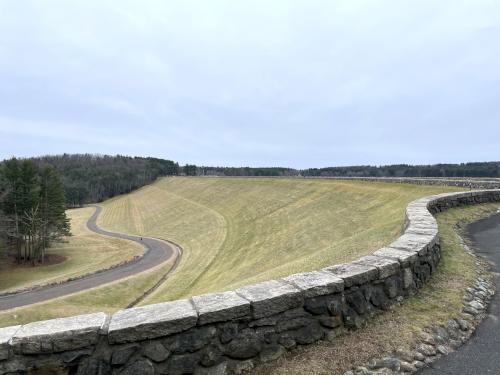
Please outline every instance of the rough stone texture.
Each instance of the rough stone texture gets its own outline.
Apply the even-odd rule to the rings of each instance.
[[[304,297],[309,298],[340,292],[344,289],[344,283],[342,279],[335,276],[327,272],[317,271],[315,272],[301,273],[292,275],[283,279],[285,281],[292,284],[303,291]]]
[[[106,320],[106,314],[102,313],[97,313],[70,317],[29,323],[20,328],[11,339],[11,345],[15,353],[30,354],[49,353],[67,351],[81,348],[93,345],[97,343],[99,332],[103,326]]]
[[[373,255],[371,256],[365,256],[352,263],[357,264],[371,266],[377,268],[379,272],[378,277],[380,279],[384,279],[390,276],[397,274],[400,270],[400,265],[398,261],[390,257],[385,257],[377,255]]]
[[[324,270],[331,273],[340,278],[344,280],[345,287],[350,287],[354,285],[360,285],[378,279],[378,272],[377,268],[369,265],[352,263],[345,264],[337,265],[325,268]]]
[[[109,343],[119,343],[136,341],[164,336],[186,330],[196,325],[198,318],[197,312],[189,300],[180,300],[176,301],[123,310],[118,312],[112,316],[108,331]]]
[[[250,302],[232,291],[228,292],[209,294],[193,297],[193,301],[196,309],[199,315],[199,323],[200,325],[222,321],[226,321],[239,318],[250,316]]]
[[[302,305],[303,301],[303,297],[299,289],[291,285],[281,281],[273,280],[240,288],[236,290],[237,293],[252,303],[252,314],[255,319],[268,316]]]
[[[408,251],[416,251],[419,255],[423,255],[429,251],[429,247],[433,245],[436,237],[431,235],[422,235],[408,234],[404,234],[395,241],[388,246],[392,248]]]
[[[149,342],[151,343],[143,344],[142,347],[142,354],[146,357],[154,361],[155,362],[161,362],[168,358],[169,354],[170,356],[170,351],[165,348],[160,342]]]
[[[10,349],[9,342],[13,336],[19,329],[21,326],[19,325],[17,326],[13,326],[4,328],[0,328],[0,360],[4,360],[8,358],[9,356],[9,351]]]
[[[420,199],[408,204],[405,216],[404,234],[390,245],[351,263],[328,267],[323,270],[292,275],[281,280],[274,280],[243,287],[235,291],[197,296],[189,300],[182,300],[124,310],[116,313],[109,322],[105,314],[95,314],[35,323],[0,329],[0,374],[22,372],[33,369],[42,373],[66,373],[68,368],[77,375],[140,374],[210,374],[241,373],[252,368],[258,363],[276,359],[286,350],[322,339],[330,340],[350,329],[356,329],[367,323],[373,317],[422,286],[436,269],[441,257],[436,221],[431,214],[460,205],[500,200],[500,190],[468,193],[446,193]],[[481,315],[492,292],[490,287],[478,281],[465,298],[463,318],[449,323],[447,327],[436,330],[436,345],[423,346],[399,362],[400,369],[405,371],[422,366],[430,360],[421,351],[434,355],[447,352],[446,339],[453,346],[471,332],[469,320]],[[378,373],[398,368],[398,362],[392,359],[384,359],[372,365],[373,371],[362,367],[354,373]]]
[[[418,253],[409,250],[405,250],[390,248],[386,247],[376,251],[373,255],[378,256],[395,259],[399,261],[402,267],[406,267],[410,266],[415,263],[418,258]]]

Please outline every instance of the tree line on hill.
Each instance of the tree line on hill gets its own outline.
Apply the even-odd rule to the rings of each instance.
[[[70,235],[70,223],[66,216],[66,204],[63,184],[59,175],[52,167],[39,168],[32,160],[19,160],[14,158],[3,162],[0,168],[0,238],[10,252],[15,254],[17,262],[31,263],[33,265],[44,262],[46,250],[52,242],[58,240],[63,236]]]
[[[422,165],[410,165],[404,164],[380,166],[357,166],[314,168],[300,170],[298,169],[274,167],[272,168],[255,168],[243,167],[239,168],[229,167],[209,167],[190,165],[183,168],[189,167],[184,171],[186,175],[215,176],[274,176],[278,177],[291,176],[316,177],[441,177],[445,178],[470,177],[500,178],[500,162],[478,162],[474,163],[450,164]]]
[[[472,177],[495,178],[500,177],[500,162],[476,162],[474,163],[448,164],[422,165],[409,165],[405,164],[381,166],[358,166],[342,167],[316,168],[304,170],[300,172],[302,176],[321,177],[432,177],[445,178]]]
[[[67,206],[72,207],[78,207],[88,203],[100,202],[117,195],[128,193],[134,190],[152,182],[161,176],[179,175],[179,164],[172,161],[149,157],[131,157],[118,155],[114,156],[87,154],[62,154],[64,155],[44,156],[30,159],[39,167],[50,166],[60,173],[66,193]]]
[[[152,157],[131,157],[119,155],[114,156],[87,154],[62,154],[23,159],[14,158],[0,163],[0,242],[6,243],[15,255],[19,262],[43,263],[46,248],[53,242],[70,233],[70,225],[65,213],[66,207],[78,207],[88,203],[99,202],[117,195],[130,192],[154,181],[159,177],[180,175],[195,176],[311,177],[467,177],[500,178],[500,162],[423,165],[352,166],[344,167],[314,168],[301,170],[297,169],[277,167],[262,168],[242,167],[221,167],[199,166],[192,164],[181,166],[176,162]]]
[[[277,167],[264,168],[242,167],[222,167],[200,166],[189,164],[182,166],[171,160],[148,157],[132,157],[119,155],[113,156],[89,154],[65,154],[38,157],[29,159],[39,168],[51,167],[60,174],[65,192],[67,207],[78,207],[88,203],[99,202],[117,195],[128,193],[154,181],[159,177],[180,175],[195,176],[211,176],[296,177],[480,177],[487,178],[500,177],[500,162],[463,163],[458,164],[414,165],[403,164],[380,166],[355,166],[300,169]]]

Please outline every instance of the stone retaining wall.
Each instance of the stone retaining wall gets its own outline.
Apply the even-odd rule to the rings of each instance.
[[[469,178],[430,178],[424,177],[420,178],[404,177],[306,177],[309,178],[322,178],[329,179],[362,181],[375,182],[398,183],[403,183],[421,185],[437,185],[461,187],[475,189],[500,189],[500,179],[490,178],[491,179]]]
[[[256,362],[274,360],[288,349],[337,336],[347,330],[357,328],[376,314],[388,309],[390,305],[413,293],[427,281],[435,270],[440,260],[440,250],[437,223],[432,214],[458,205],[500,201],[500,190],[447,193],[419,199],[409,204],[406,210],[405,228],[403,234],[388,246],[348,264],[334,265],[318,271],[297,274],[278,280],[273,280],[243,287],[234,291],[197,296],[187,299],[122,310],[111,316],[101,313],[91,314],[38,322],[0,329],[0,373],[61,374],[93,375],[98,374],[214,374],[239,373],[254,366]]]

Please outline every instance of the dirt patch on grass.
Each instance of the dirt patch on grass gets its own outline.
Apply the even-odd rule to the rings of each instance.
[[[39,262],[35,262],[35,267],[44,267],[59,264],[64,262],[68,260],[68,257],[62,255],[56,254],[47,254],[44,259],[43,263]],[[33,264],[29,261],[25,263],[24,262],[20,263],[16,262],[16,257],[11,254],[8,258],[8,268],[12,270],[18,269],[29,268],[33,268]]]

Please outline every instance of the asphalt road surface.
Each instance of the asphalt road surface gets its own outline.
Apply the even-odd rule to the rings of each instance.
[[[87,226],[90,230],[102,235],[133,241],[142,245],[146,250],[143,256],[124,265],[80,278],[55,285],[42,286],[32,290],[8,295],[0,296],[0,311],[46,301],[99,286],[131,276],[138,274],[170,259],[179,255],[181,253],[175,245],[156,239],[144,237],[140,237],[106,231],[98,227],[96,223],[97,218],[102,211],[102,207],[96,207],[96,211],[88,221]]]
[[[478,327],[471,339],[456,351],[438,360],[429,367],[418,372],[419,375],[479,375],[500,374],[500,296],[497,290],[490,304],[487,317]],[[474,223],[469,226],[469,234],[474,243],[476,252],[493,263],[492,270],[497,288],[499,287],[500,273],[500,213]]]

